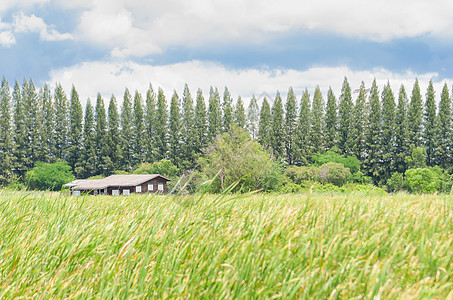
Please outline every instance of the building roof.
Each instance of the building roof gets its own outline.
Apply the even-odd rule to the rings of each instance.
[[[71,189],[84,190],[104,189],[110,187],[115,187],[119,186],[123,187],[130,186],[136,186],[159,177],[167,181],[173,181],[166,177],[159,174],[134,174],[132,175],[112,175],[102,179],[84,179],[75,180],[71,182],[64,185],[64,187],[70,187]]]

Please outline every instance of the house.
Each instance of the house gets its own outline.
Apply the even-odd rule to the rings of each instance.
[[[159,174],[149,174],[137,175],[114,175],[101,179],[83,179],[85,180],[78,179],[64,185],[62,186],[70,188],[71,194],[75,196],[78,196],[82,194],[101,195],[129,195],[133,193],[160,193],[165,194],[167,190],[166,182],[172,180]]]

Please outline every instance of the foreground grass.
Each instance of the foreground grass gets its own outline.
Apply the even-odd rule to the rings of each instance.
[[[159,298],[163,297],[182,298],[353,298],[451,298],[453,287],[453,198],[448,196],[409,196],[311,195],[277,196],[267,195],[231,196],[152,197],[134,195],[129,197],[70,197],[51,194],[1,191],[0,196],[0,298],[64,297],[69,298]]]

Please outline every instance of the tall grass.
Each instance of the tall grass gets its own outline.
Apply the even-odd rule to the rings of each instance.
[[[453,298],[453,198],[449,196],[421,196],[399,195],[393,196],[349,195],[264,195],[260,194],[229,196],[150,196],[135,195],[127,197],[93,196],[80,197],[60,196],[56,194],[1,191],[0,197],[0,298],[61,298],[236,298],[383,298]]]

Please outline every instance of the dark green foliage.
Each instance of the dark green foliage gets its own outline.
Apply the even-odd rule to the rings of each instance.
[[[132,165],[135,166],[143,162],[144,162],[146,153],[145,141],[146,135],[145,137],[146,131],[144,123],[144,119],[143,100],[141,94],[136,90],[134,97],[134,102],[133,111],[134,109],[133,118],[132,143],[133,151],[133,156]]]
[[[214,90],[211,86],[210,91],[208,114],[208,126],[209,124],[208,135],[210,142],[221,132],[222,128],[222,112],[220,102],[220,98],[219,93],[217,88]]]
[[[343,164],[345,167],[349,168],[352,173],[356,173],[360,168],[361,163],[356,157],[351,155],[346,157],[346,156],[340,154],[329,150],[322,154],[313,154],[312,159],[314,161],[314,165],[319,166],[323,165],[327,163],[332,162]]]
[[[47,84],[46,84],[43,89],[41,97],[42,108],[41,109],[41,118],[42,122],[40,132],[40,138],[42,142],[42,148],[41,155],[39,161],[49,162],[53,162],[55,159],[56,150],[55,147],[55,114],[54,107],[52,101],[52,97],[51,92]]]
[[[415,169],[408,169],[405,173],[405,184],[410,192],[422,194],[423,193],[433,193],[438,190],[441,184],[441,181],[437,174],[428,168],[417,168]]]
[[[272,118],[269,104],[266,98],[264,98],[263,101],[261,108],[259,121],[258,134],[258,140],[265,150],[271,151],[272,147]]]
[[[146,94],[146,102],[144,112],[144,126],[145,130],[144,141],[144,146],[146,150],[146,154],[145,161],[153,161],[155,153],[154,144],[157,123],[156,114],[156,96],[153,89],[152,85],[150,84]]]
[[[335,96],[331,88],[329,88],[327,96],[326,114],[325,141],[325,145],[327,150],[331,149],[337,145],[338,139],[337,123],[338,123],[337,105]]]
[[[392,174],[392,175],[387,181],[387,189],[392,192],[396,192],[402,190],[403,188],[404,179],[403,178],[403,174],[398,172],[396,172]]]
[[[442,92],[439,107],[438,120],[436,134],[437,132],[437,142],[438,148],[435,157],[435,163],[441,167],[445,169],[452,167],[452,154],[453,137],[452,126],[452,106],[448,88],[445,82]]]
[[[237,102],[235,106],[234,115],[234,123],[239,127],[245,129],[246,123],[246,117],[244,105],[241,97],[239,95]]]
[[[256,99],[253,95],[250,101],[249,106],[247,110],[247,123],[246,125],[252,139],[257,139],[258,137],[258,133],[260,114],[260,110]]]
[[[83,120],[83,112],[81,104],[79,98],[79,96],[74,86],[73,86],[71,91],[69,117],[69,135],[68,163],[72,169],[74,174],[79,175],[83,174],[83,169],[82,165],[83,161],[83,128],[82,124]]]
[[[425,148],[419,147],[417,147],[412,149],[412,151],[411,156],[406,157],[405,160],[408,167],[409,168],[424,168],[427,166],[426,162],[426,158],[427,152]]]
[[[240,191],[245,192],[260,189],[260,188],[267,189],[278,180],[279,173],[278,168],[267,152],[263,151],[262,147],[254,140],[251,140],[249,135],[245,130],[233,125],[230,131],[219,136],[217,138],[212,145],[210,145],[206,153],[206,157],[200,159],[201,175],[207,180],[213,179],[210,189],[211,192],[221,192],[239,181],[239,183],[232,191]]]
[[[208,137],[208,123],[206,107],[205,101],[202,93],[201,89],[198,89],[195,110],[195,118],[194,122],[195,136],[196,136],[195,141],[195,152],[197,157],[202,154],[203,150],[207,147],[209,142]]]
[[[367,116],[366,111],[366,94],[365,85],[363,80],[360,87],[359,94],[357,99],[353,110],[352,131],[351,133],[354,139],[354,141],[352,149],[352,153],[362,161],[364,160],[365,156],[365,133]]]
[[[113,172],[114,168],[113,164],[109,156],[110,148],[108,142],[108,129],[106,113],[104,101],[100,94],[98,94],[97,97],[95,112],[95,123],[96,135],[95,139],[96,147],[96,174],[100,174],[109,175]]]
[[[346,77],[343,83],[341,94],[339,106],[338,129],[339,139],[338,146],[343,153],[348,154],[352,154],[353,144],[354,140],[352,135],[353,105],[350,87]]]
[[[67,163],[63,162],[56,162],[51,164],[47,163],[40,162],[36,162],[35,167],[26,173],[25,180],[28,188],[38,190],[51,190],[56,191],[61,190],[63,184],[65,184],[74,180],[74,176],[71,172],[71,167]]]
[[[181,140],[181,124],[180,103],[178,95],[175,90],[171,99],[170,109],[169,124],[169,137],[168,141],[169,153],[168,158],[178,166],[180,166],[181,160],[183,157],[180,156],[181,146],[180,142]]]
[[[395,166],[393,165],[394,159],[395,131],[395,110],[396,106],[393,93],[390,86],[390,83],[387,83],[382,93],[382,117],[381,136],[380,143],[381,141],[382,162],[381,177],[379,181],[383,184],[390,178],[392,174],[395,170]]]
[[[297,135],[297,109],[296,100],[293,89],[291,87],[288,92],[287,99],[285,107],[286,114],[285,115],[285,138],[286,154],[287,162],[291,165],[293,165],[295,161],[295,157],[297,156],[296,150],[297,151],[296,143]]]
[[[276,158],[280,160],[284,159],[285,153],[285,147],[284,116],[283,105],[281,97],[279,92],[277,91],[276,97],[274,103],[272,107],[272,133],[271,137],[273,154]]]
[[[428,166],[433,166],[435,162],[435,152],[437,149],[438,138],[437,135],[438,131],[437,130],[436,107],[434,89],[432,82],[430,80],[428,87],[426,95],[425,109],[424,118],[424,130],[423,135],[424,145],[426,149],[426,159]]]
[[[109,156],[115,169],[117,170],[121,168],[122,156],[120,122],[120,118],[117,105],[116,98],[112,95],[109,103],[108,110],[108,138],[109,152]]]
[[[295,161],[295,165],[305,165],[309,162],[311,154],[311,150],[309,146],[310,136],[309,137],[310,131],[311,118],[310,107],[310,97],[307,89],[306,88],[303,94],[301,100],[299,115],[299,120],[297,130],[296,146],[297,146]]]
[[[30,79],[29,84],[25,80],[22,90],[22,98],[24,104],[25,132],[24,132],[26,143],[26,150],[27,161],[25,164],[26,169],[30,170],[41,155],[42,146],[39,134],[39,130],[41,125],[39,117],[40,107],[40,102],[32,79]]]
[[[173,164],[170,160],[164,159],[163,160],[154,162],[152,163],[143,163],[132,173],[135,174],[159,174],[167,177],[171,179],[175,179],[179,174],[180,171],[178,167]]]
[[[411,149],[415,147],[422,146],[422,133],[423,117],[422,100],[420,92],[419,84],[417,79],[413,87],[411,98],[408,109],[408,134],[410,147]]]
[[[181,153],[179,153],[181,160],[181,167],[184,169],[191,169],[195,165],[195,161],[197,156],[197,133],[195,127],[195,122],[194,115],[195,117],[193,100],[191,96],[190,91],[187,84],[185,84],[182,102],[181,125]]]
[[[133,149],[132,137],[133,125],[132,100],[129,90],[126,88],[125,90],[121,112],[121,136],[122,148],[123,160],[121,165],[123,170],[128,171],[132,170],[134,156]]]
[[[233,123],[233,118],[232,99],[230,93],[227,87],[225,87],[225,91],[224,91],[222,108],[223,112],[223,132],[224,132],[228,131],[230,127]]]
[[[94,110],[90,100],[88,98],[85,110],[84,125],[84,137],[83,135],[84,143],[84,150],[83,171],[84,175],[82,176],[85,178],[95,175],[96,171],[96,134],[95,127]]]
[[[310,140],[310,146],[312,149],[311,153],[322,153],[325,149],[323,145],[324,139],[324,106],[322,95],[318,85],[314,94],[311,113],[311,117]]]
[[[167,105],[165,97],[163,90],[159,87],[156,115],[155,132],[153,140],[154,150],[154,159],[160,160],[166,157],[168,149],[167,143],[168,137],[168,118]]]
[[[343,164],[332,162],[330,162],[323,165],[319,168],[319,178],[320,182],[325,183],[331,183],[337,186],[341,186],[345,184],[348,180],[351,175],[349,168],[345,168]]]
[[[66,96],[61,85],[57,84],[54,94],[55,112],[55,133],[54,138],[55,140],[56,158],[62,160],[66,160],[68,156],[68,145],[69,143],[68,138],[69,136],[68,101]]]
[[[25,116],[24,111],[26,109],[24,101],[23,102],[20,86],[16,80],[12,95],[13,109],[14,113],[13,118],[14,127],[13,125],[13,142],[14,146],[13,155],[13,169],[16,174],[19,178],[25,175],[26,170],[27,172],[26,166],[29,162],[29,158],[27,156],[27,142],[25,134],[26,130]]]
[[[3,77],[0,93],[0,187],[9,183],[13,180],[13,144],[11,137],[12,124],[11,121],[11,97],[8,83],[5,77]]]
[[[318,179],[319,173],[319,168],[318,168],[314,166],[291,166],[287,168],[286,168],[284,173],[293,183],[301,185],[304,181],[315,181]]]
[[[395,135],[394,156],[394,160],[392,165],[392,169],[400,173],[404,173],[406,169],[406,164],[405,159],[409,154],[409,143],[407,117],[407,98],[405,90],[403,85],[401,85],[398,98],[398,103],[395,120]]]

